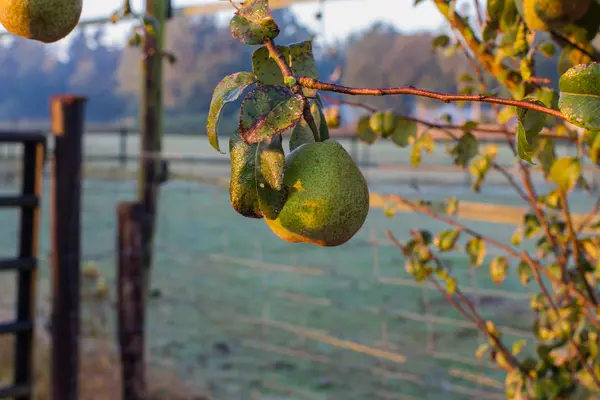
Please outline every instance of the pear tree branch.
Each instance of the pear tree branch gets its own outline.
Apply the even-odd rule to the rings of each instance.
[[[356,96],[375,96],[398,95],[410,95],[434,99],[447,103],[460,102],[464,101],[469,102],[478,102],[503,105],[517,107],[539,112],[567,121],[567,117],[559,111],[542,105],[531,102],[501,98],[479,94],[472,95],[454,94],[449,94],[419,89],[412,86],[407,86],[383,88],[356,88],[335,84],[322,82],[316,79],[304,76],[298,76],[297,81],[302,87],[324,91]]]

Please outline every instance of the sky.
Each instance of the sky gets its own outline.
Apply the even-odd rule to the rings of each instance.
[[[308,4],[293,5],[290,9],[296,14],[300,21],[317,32],[319,38],[328,42],[337,39],[342,39],[351,33],[365,29],[376,22],[384,22],[391,23],[403,31],[408,31],[436,29],[443,25],[443,21],[432,1],[423,1],[418,5],[414,7],[414,0],[324,0],[323,9],[324,22],[320,23],[315,19],[315,14],[319,11],[320,6],[318,1]],[[105,16],[109,16],[122,5],[123,0],[83,0],[83,8],[82,19]],[[175,7],[181,7],[202,4],[219,2],[219,0],[173,0]],[[127,27],[122,27],[118,29],[110,29],[112,41],[121,42],[124,38]],[[144,4],[144,0],[132,0],[132,4],[136,10],[141,10]],[[230,12],[222,13],[220,17],[229,19],[233,12],[233,8]],[[68,36],[61,44],[68,42]]]

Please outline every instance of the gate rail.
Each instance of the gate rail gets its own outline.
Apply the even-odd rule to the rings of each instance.
[[[22,132],[0,131],[0,143],[19,144],[23,145],[21,193],[13,196],[0,195],[0,209],[13,208],[20,209],[20,226],[18,256],[11,259],[0,259],[0,272],[13,271],[17,273],[17,300],[14,321],[0,323],[0,335],[15,334],[14,351],[14,367],[13,384],[5,387],[0,387],[0,399],[9,398],[16,400],[31,400],[33,396],[33,376],[34,360],[33,351],[35,316],[39,234],[40,211],[43,165],[45,160],[46,146],[46,134],[39,132]]]

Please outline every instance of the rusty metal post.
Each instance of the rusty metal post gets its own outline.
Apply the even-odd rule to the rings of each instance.
[[[143,258],[143,236],[146,220],[144,207],[140,203],[134,202],[123,202],[118,205],[117,210],[118,231],[117,235],[118,263],[118,298],[117,302],[118,316],[118,337],[119,341],[122,371],[122,398],[129,400],[142,400],[146,398],[144,353],[145,301],[143,274],[144,269]]]
[[[78,396],[78,382],[80,315],[80,273],[81,231],[80,223],[81,209],[82,164],[84,121],[86,98],[72,95],[60,95],[51,98],[51,128],[55,138],[54,156],[52,166],[51,222],[52,290],[52,319],[51,323],[52,337],[52,400],[76,400]]]

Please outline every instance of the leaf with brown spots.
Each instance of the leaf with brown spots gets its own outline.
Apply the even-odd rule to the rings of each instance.
[[[233,102],[239,98],[239,97],[247,87],[256,82],[256,77],[253,73],[247,72],[239,72],[227,76],[218,84],[214,91],[210,106],[206,128],[209,142],[217,151],[221,152],[218,141],[218,125],[221,114],[224,107],[227,103]]]
[[[252,55],[252,69],[254,74],[258,77],[260,84],[267,85],[284,86],[284,82],[282,73],[275,61],[270,55],[266,46],[262,46],[255,50]],[[289,50],[287,46],[277,46],[278,52],[288,60]]]
[[[255,45],[262,44],[269,40],[276,38],[280,32],[279,28],[272,17],[271,12],[268,6],[268,0],[246,0],[241,9],[235,13],[234,17],[230,20],[230,30],[233,37],[248,45]]]
[[[289,89],[279,86],[262,86],[250,91],[242,103],[239,122],[239,134],[246,143],[256,143],[295,127],[302,115],[305,99],[301,95],[292,93]]]
[[[233,208],[242,215],[251,218],[261,218],[266,217],[272,219],[276,218],[286,201],[288,192],[283,182],[283,177],[285,157],[282,145],[282,139],[280,135],[268,138],[260,143],[247,144],[236,132],[230,139],[231,169],[230,192],[230,198]]]

